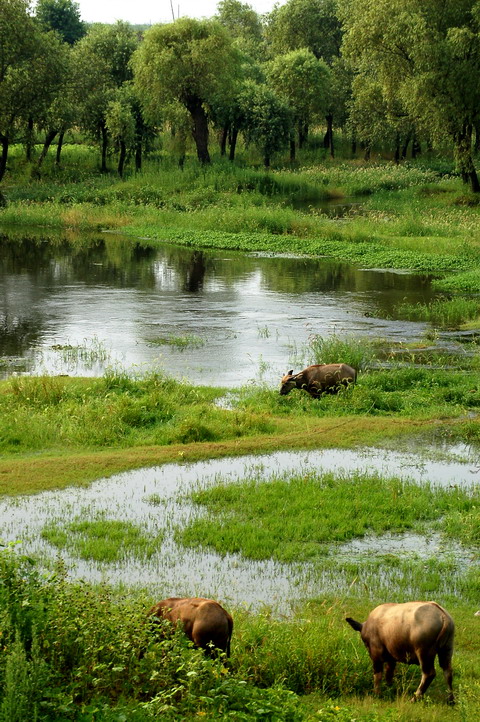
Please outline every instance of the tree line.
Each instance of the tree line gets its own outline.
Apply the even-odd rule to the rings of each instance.
[[[0,7],[0,181],[6,172],[9,145],[21,141],[37,175],[52,143],[57,140],[56,160],[59,164],[65,131],[75,127],[100,144],[102,172],[106,170],[109,147],[118,151],[118,172],[122,177],[127,157],[133,157],[136,170],[141,168],[142,156],[160,130],[168,129],[173,136],[180,166],[184,164],[188,138],[193,137],[199,162],[209,164],[212,129],[219,139],[221,153],[234,160],[239,135],[259,149],[267,168],[275,154],[289,147],[292,162],[314,125],[325,127],[324,145],[333,158],[335,151],[335,131],[341,129],[350,136],[354,153],[359,146],[367,159],[374,144],[390,149],[396,161],[418,154],[422,148],[448,143],[453,149],[458,171],[474,192],[480,191],[473,157],[480,143],[480,0],[333,0],[289,0],[263,17],[239,0],[220,0],[215,17],[200,20],[184,18],[142,30],[120,21],[110,25],[82,23],[78,5],[72,0],[39,0],[33,9],[28,0],[2,0]],[[42,139],[42,151],[33,160],[33,145]]]

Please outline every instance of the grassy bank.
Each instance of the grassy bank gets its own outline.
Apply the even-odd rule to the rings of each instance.
[[[86,379],[70,377],[14,377],[0,383],[0,447],[1,491],[9,493],[30,492],[75,482],[85,483],[99,476],[150,463],[242,453],[288,447],[371,445],[429,427],[444,429],[474,441],[479,437],[474,417],[480,405],[480,378],[476,355],[467,356],[452,369],[452,358],[421,351],[408,351],[410,366],[396,360],[390,369],[368,368],[379,361],[380,347],[353,339],[320,339],[312,337],[310,352],[311,361],[328,363],[340,357],[361,370],[356,386],[337,394],[315,399],[296,390],[284,398],[277,390],[261,385],[243,387],[228,398],[227,409],[217,402],[225,396],[225,389],[191,386],[158,373],[136,376],[112,371],[99,378]]]
[[[267,609],[254,613],[233,608],[234,630],[230,664],[208,659],[199,651],[193,650],[180,631],[172,636],[167,626],[157,625],[155,631],[145,624],[145,612],[154,600],[141,593],[119,594],[107,586],[98,587],[70,582],[60,570],[48,578],[41,577],[32,561],[6,549],[0,553],[0,606],[2,621],[2,638],[0,714],[4,720],[24,719],[110,722],[122,720],[180,719],[302,721],[306,720],[351,722],[365,720],[473,722],[477,717],[480,689],[478,669],[478,619],[473,616],[471,608],[458,602],[448,608],[458,624],[454,659],[456,708],[445,706],[445,685],[440,674],[431,686],[427,701],[413,705],[406,701],[418,684],[419,669],[399,665],[392,690],[384,690],[379,700],[372,699],[372,667],[358,635],[344,623],[346,613],[363,620],[372,606],[352,598],[327,598],[299,606],[296,615],[287,620],[275,618]]]
[[[63,170],[48,170],[40,181],[19,173],[10,175],[4,190],[8,203],[0,212],[0,223],[31,225],[67,229],[116,229],[138,237],[209,247],[328,255],[364,265],[407,268],[444,272],[452,270],[469,272],[468,285],[472,289],[472,265],[480,265],[478,220],[479,206],[468,202],[461,181],[422,164],[396,166],[390,163],[332,162],[289,170],[279,169],[268,172],[217,160],[208,168],[202,168],[192,161],[183,171],[165,159],[147,161],[143,172],[121,181],[113,175],[101,175],[96,172],[93,151],[77,146],[66,146]],[[346,198],[351,207],[339,218],[325,216],[323,203]]]

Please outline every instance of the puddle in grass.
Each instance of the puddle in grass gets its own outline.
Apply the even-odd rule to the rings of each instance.
[[[79,517],[86,519],[102,514],[107,518],[129,521],[140,525],[153,534],[165,530],[165,537],[156,554],[146,562],[132,558],[109,564],[80,560],[62,551],[61,556],[71,577],[147,588],[159,598],[166,596],[211,596],[237,606],[244,605],[255,608],[265,604],[282,613],[288,613],[296,600],[321,596],[326,593],[344,594],[349,590],[356,576],[327,562],[370,560],[379,555],[416,559],[430,558],[450,560],[454,566],[444,582],[446,593],[454,592],[456,581],[471,560],[467,550],[434,534],[423,537],[416,534],[389,535],[373,538],[369,537],[330,547],[325,564],[284,564],[272,561],[251,561],[232,554],[221,556],[213,552],[187,549],[176,544],[173,537],[175,527],[183,525],[207,512],[188,501],[184,496],[192,489],[215,484],[220,479],[233,483],[243,478],[260,474],[265,480],[287,472],[330,471],[348,473],[357,470],[444,486],[454,485],[471,487],[478,481],[480,470],[477,460],[464,445],[440,450],[431,459],[418,454],[379,450],[327,450],[284,452],[265,455],[221,459],[189,464],[169,464],[122,473],[96,482],[87,488],[75,488],[0,500],[0,520],[3,542],[20,541],[20,551],[54,560],[59,552],[41,537],[41,530],[49,521],[62,524]],[[408,583],[399,567],[386,565],[379,576],[378,566],[362,572],[362,586],[374,588],[377,595],[382,584],[387,592],[401,583],[402,592],[409,594]]]

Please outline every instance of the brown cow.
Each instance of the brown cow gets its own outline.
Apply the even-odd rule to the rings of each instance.
[[[335,393],[342,386],[346,387],[351,383],[355,383],[357,374],[356,370],[347,364],[341,363],[331,364],[313,365],[309,366],[297,374],[293,374],[293,370],[289,371],[281,380],[280,395],[287,395],[293,388],[303,389],[309,393],[312,397],[317,398],[324,392],[331,393]]]
[[[452,672],[451,661],[453,652],[454,622],[446,610],[433,601],[426,602],[418,601],[399,604],[395,603],[382,604],[374,609],[363,624],[347,617],[346,621],[357,631],[359,631],[373,663],[375,693],[379,694],[384,662],[386,666],[385,676],[387,684],[391,684],[397,662],[420,665],[422,673],[421,682],[412,699],[414,701],[422,697],[435,676],[434,662],[437,654],[449,690],[448,701],[453,704],[454,700],[452,685]]]
[[[233,627],[233,620],[230,614],[216,601],[204,598],[181,598],[173,597],[161,601],[156,604],[146,614],[169,620],[176,626],[180,621],[187,637],[197,646],[214,655],[215,651],[211,647],[226,653],[227,658],[230,654],[230,643]]]

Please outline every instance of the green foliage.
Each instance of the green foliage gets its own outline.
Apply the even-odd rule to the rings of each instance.
[[[383,0],[373,5],[369,0],[342,0],[340,7],[345,35],[343,50],[360,76],[357,88],[361,89],[375,78],[386,106],[383,117],[397,119],[407,116],[410,121],[437,140],[448,138],[454,146],[457,165],[464,181],[470,182],[473,191],[480,189],[472,156],[472,126],[478,122],[479,88],[473,79],[478,75],[480,58],[478,26],[473,9],[476,5],[475,0],[458,3],[433,2],[427,5],[420,0],[412,0],[407,7],[398,0]]]
[[[149,444],[162,444],[232,438],[257,433],[267,433],[275,428],[271,420],[249,410],[233,414],[210,403],[219,395],[219,390],[190,386],[153,373],[137,379],[121,373],[109,372],[104,378],[88,381],[79,380],[72,383],[59,378],[47,377],[17,378],[5,383],[0,399],[0,448],[17,453],[24,449],[45,449],[59,446],[75,448],[111,445],[122,447]]]
[[[271,53],[277,55],[289,50],[308,48],[317,58],[321,58],[329,64],[339,55],[342,35],[342,29],[336,13],[336,3],[332,0],[290,0],[281,6],[275,6],[268,19],[267,32],[267,40],[271,48]]]
[[[265,166],[269,167],[272,156],[280,151],[287,145],[290,135],[290,129],[292,120],[289,108],[267,87],[258,85],[253,82],[246,82],[241,93],[241,102],[245,110],[246,117],[245,128],[245,134],[247,141],[256,145],[263,156]]]
[[[72,0],[38,0],[36,5],[35,12],[36,17],[46,29],[57,31],[65,42],[72,45],[85,35],[86,31],[85,25],[82,21],[80,16],[79,3]]]
[[[330,73],[327,64],[322,60],[317,59],[309,49],[298,49],[285,54],[276,56],[269,64],[268,73],[271,82],[278,95],[285,100],[291,109],[296,120],[309,124],[315,116],[326,113],[327,101],[327,94],[329,89]]]
[[[310,363],[318,364],[345,363],[360,371],[369,366],[376,357],[376,349],[381,343],[367,340],[362,340],[357,337],[349,336],[340,336],[334,335],[324,338],[318,335],[312,335],[309,340],[305,352]]]

